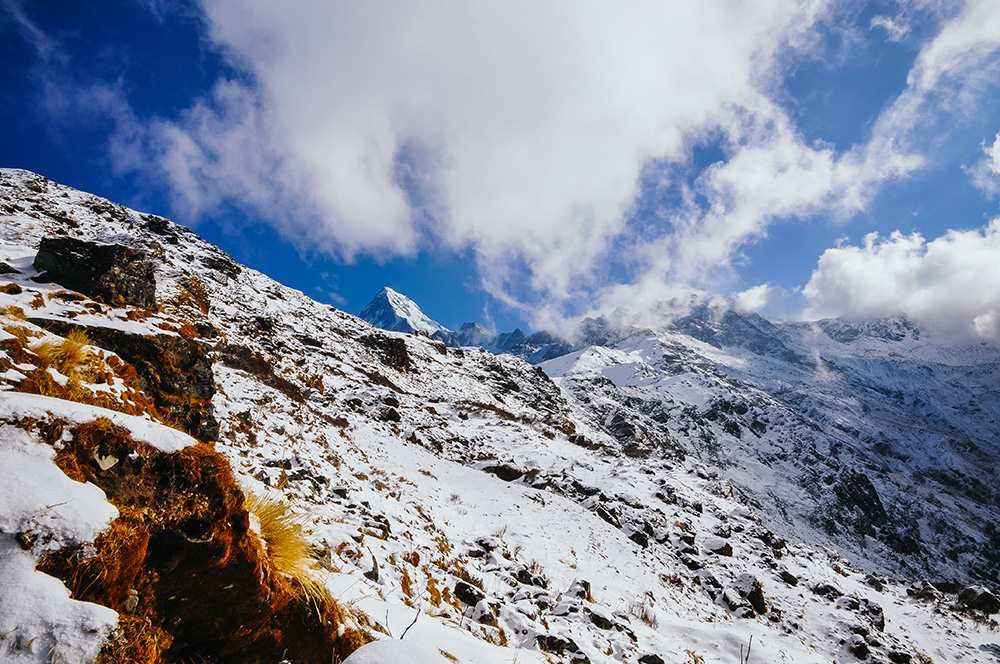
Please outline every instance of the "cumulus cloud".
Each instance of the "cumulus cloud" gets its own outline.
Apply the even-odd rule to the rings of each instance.
[[[797,57],[810,57],[824,23],[836,20],[837,4],[821,0],[777,0],[765,3],[710,1],[677,5],[653,2],[618,5],[573,2],[437,3],[355,3],[314,0],[205,0],[204,9],[211,38],[247,76],[222,82],[180,117],[156,121],[146,136],[133,137],[131,154],[151,153],[183,209],[198,214],[222,203],[251,205],[301,246],[349,259],[357,254],[391,256],[433,249],[473,251],[485,288],[498,299],[527,313],[536,325],[553,325],[569,313],[608,311],[623,304],[635,309],[690,286],[727,291],[743,246],[765,238],[771,224],[788,219],[848,219],[864,209],[887,182],[903,178],[928,163],[923,128],[936,112],[974,108],[976,93],[991,79],[1000,32],[1000,6],[993,0],[968,0],[921,50],[903,93],[873,122],[869,138],[847,150],[805,139],[783,103],[783,76]],[[678,193],[675,201],[639,218],[635,213],[640,195],[658,187]],[[692,150],[707,143],[721,147],[721,160],[697,174],[691,164]],[[878,16],[871,26],[902,36],[909,19]]]
[[[756,313],[768,317],[781,315],[784,303],[790,294],[785,288],[766,283],[754,286],[738,293],[733,296],[733,305],[736,310],[745,313]]]
[[[571,297],[581,281],[599,281],[608,246],[634,236],[628,217],[649,163],[684,164],[694,144],[721,129],[736,150],[773,121],[788,127],[784,114],[768,97],[777,86],[778,56],[808,43],[810,30],[824,11],[821,1],[785,0],[767,3],[706,2],[688,6],[641,3],[627,7],[576,2],[524,3],[355,4],[298,0],[290,3],[217,1],[204,5],[212,38],[252,75],[250,82],[228,84],[175,121],[158,123],[153,145],[179,199],[195,211],[220,200],[273,201],[267,209],[293,211],[278,219],[287,235],[344,255],[410,253],[431,245],[475,250],[487,286],[500,297],[529,293],[557,301]],[[642,247],[669,234],[669,222],[637,242]],[[791,132],[789,149],[811,150]]]
[[[996,268],[1000,260],[1000,217],[981,230],[951,231],[929,242],[918,233],[905,235],[897,231],[885,239],[875,233],[869,234],[859,246],[843,245],[825,250],[803,293],[810,303],[804,317],[812,319],[836,316],[863,318],[906,314],[940,332],[970,335],[1000,341],[1000,272]]]

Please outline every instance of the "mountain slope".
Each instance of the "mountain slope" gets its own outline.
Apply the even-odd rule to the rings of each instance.
[[[307,523],[324,585],[350,612],[350,625],[381,639],[405,639],[417,651],[461,662],[737,662],[752,636],[753,661],[994,661],[1000,647],[988,614],[992,593],[962,586],[923,586],[916,577],[872,575],[830,549],[837,540],[807,526],[808,543],[779,535],[789,525],[766,504],[769,493],[741,489],[730,447],[716,443],[714,457],[702,451],[708,437],[734,421],[746,440],[753,438],[751,412],[771,417],[766,430],[811,430],[806,420],[758,388],[746,413],[734,399],[727,410],[715,398],[726,390],[747,390],[728,372],[749,359],[701,342],[618,333],[618,347],[582,350],[545,365],[566,389],[523,360],[474,348],[456,349],[423,335],[383,331],[244,267],[173,222],[123,208],[22,171],[0,171],[0,259],[11,271],[0,277],[0,306],[6,338],[2,383],[5,393],[23,392],[49,376],[60,403],[82,394],[58,368],[41,369],[19,340],[60,342],[74,329],[88,330],[98,352],[123,375],[79,385],[157,428],[169,406],[173,424],[215,441],[243,490],[283,497]],[[44,238],[63,236],[95,244],[128,246],[151,261],[157,310],[72,290],[40,274],[34,263]],[[198,369],[172,378],[164,372],[174,355],[196,356],[199,349],[211,368],[210,413]],[[162,661],[210,661],[225,639],[165,651]],[[0,642],[0,652],[13,661],[47,661],[48,654],[30,650],[27,638]],[[165,355],[146,367],[128,351],[154,343]],[[670,390],[676,402],[649,410],[645,389]],[[24,615],[26,607],[1,592],[0,615]],[[0,420],[29,424],[8,400],[0,401]],[[58,413],[37,412],[32,427],[51,432]],[[82,461],[95,475],[109,458],[99,451]],[[781,487],[775,472],[772,492],[791,498],[809,487]],[[199,395],[187,410],[173,389]],[[784,441],[775,433],[767,438],[777,459]],[[0,568],[0,588],[17,576],[7,566]],[[190,546],[201,546],[202,533],[187,532]],[[755,468],[765,474],[770,460],[760,457]],[[715,421],[704,415],[710,402],[716,405]],[[0,451],[15,444],[0,436]],[[116,603],[120,624],[128,614]]]
[[[995,583],[1000,565],[995,524],[1000,516],[996,441],[1000,435],[1000,393],[994,381],[1000,370],[1000,351],[979,343],[958,343],[921,333],[912,322],[902,318],[858,323],[830,319],[814,324],[774,324],[757,316],[701,306],[654,329],[624,326],[609,334],[607,323],[601,325],[603,346],[594,346],[542,364],[578,402],[595,410],[606,421],[605,429],[643,449],[662,447],[677,449],[715,467],[786,536],[818,543],[833,543],[873,571]]]

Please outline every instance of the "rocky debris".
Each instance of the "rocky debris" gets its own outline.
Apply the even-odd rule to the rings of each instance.
[[[38,280],[51,281],[112,306],[132,305],[156,311],[156,284],[151,260],[145,252],[121,245],[103,245],[68,237],[49,237],[42,239],[33,266],[42,273]]]
[[[710,536],[703,542],[703,548],[708,552],[722,556],[733,556],[733,548],[731,544],[724,539],[717,536]]]
[[[506,482],[511,482],[519,479],[524,475],[524,471],[510,464],[501,463],[486,466],[481,469],[485,472],[491,474]]]
[[[763,592],[762,583],[749,573],[743,573],[729,586],[722,592],[722,600],[730,611],[742,618],[752,618],[757,615],[762,615],[770,610]]]
[[[17,274],[20,272],[6,263],[7,262],[0,261],[0,274]]]
[[[884,525],[888,520],[888,516],[876,489],[867,475],[853,471],[849,471],[834,485],[834,490],[839,500],[844,507],[856,514],[853,524],[856,531],[870,536],[875,534],[875,526]]]
[[[401,372],[409,372],[412,367],[411,361],[406,342],[403,338],[376,333],[363,336],[358,339],[362,344],[376,351],[381,361],[387,366]]]
[[[916,599],[929,602],[937,602],[942,600],[944,596],[942,592],[936,588],[930,582],[924,581],[909,587],[906,591],[907,595]]]
[[[799,582],[799,578],[792,574],[786,569],[782,569],[779,574],[782,581],[791,586],[797,586]]]
[[[578,662],[589,662],[589,659],[580,654],[580,648],[573,639],[550,634],[541,634],[536,637],[536,642],[540,650],[557,655],[571,655],[573,659],[569,660],[574,664]]]
[[[220,344],[214,348],[218,361],[225,365],[245,372],[254,376],[266,385],[275,389],[297,402],[303,402],[305,398],[303,390],[289,380],[275,373],[273,364],[260,354],[250,348],[236,344]]]
[[[844,595],[844,592],[839,588],[831,584],[820,584],[811,588],[811,591],[815,594],[830,600],[834,600]]]
[[[454,595],[461,601],[467,605],[473,607],[479,604],[485,597],[485,593],[481,590],[470,584],[463,581],[458,581],[455,586]]]

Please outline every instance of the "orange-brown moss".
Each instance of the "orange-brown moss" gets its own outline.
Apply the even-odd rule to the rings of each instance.
[[[12,283],[8,283],[0,286],[0,293],[11,295],[17,295],[23,292],[22,288],[18,284]]]

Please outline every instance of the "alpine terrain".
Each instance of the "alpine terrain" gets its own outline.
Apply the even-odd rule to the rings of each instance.
[[[544,332],[496,335],[471,322],[455,333],[434,322],[401,293],[385,288],[359,318],[319,303],[240,264],[181,225],[71,189],[24,170],[0,170],[0,662],[508,663],[1000,662],[998,437],[1000,354],[991,344],[947,341],[905,319],[776,323],[738,311],[725,299],[665,301],[650,311],[585,320],[569,342]]]

